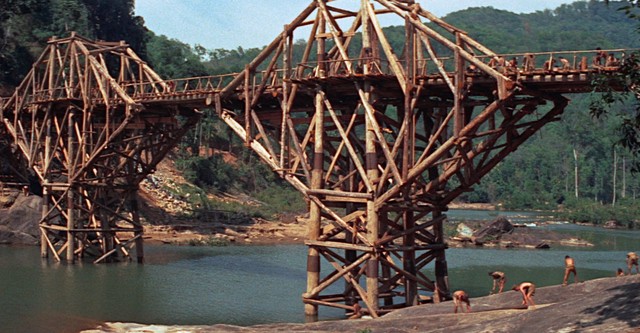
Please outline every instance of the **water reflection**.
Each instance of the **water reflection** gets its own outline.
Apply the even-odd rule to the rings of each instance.
[[[100,321],[118,321],[154,324],[183,324],[204,325],[222,323],[244,325],[279,322],[305,322],[301,294],[306,286],[306,247],[302,245],[281,246],[178,247],[172,246],[146,246],[146,264],[69,265],[52,263],[42,264],[38,248],[0,247],[0,323],[0,332],[70,332],[85,328],[95,327]],[[556,247],[548,250],[454,248],[447,251],[451,289],[466,289],[471,296],[488,295],[492,282],[487,273],[493,270],[503,270],[507,275],[506,289],[521,281],[531,281],[540,286],[562,283],[564,255],[575,257],[580,280],[612,276],[618,267],[625,267],[625,256],[628,251],[636,251],[640,232],[565,225],[551,225],[543,227],[578,236],[594,243],[595,247],[583,248]],[[321,308],[320,319],[342,318],[343,311]],[[341,285],[334,285],[330,292],[337,292]]]

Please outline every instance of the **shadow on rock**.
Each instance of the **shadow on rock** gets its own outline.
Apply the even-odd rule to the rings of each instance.
[[[610,319],[614,319],[625,322],[631,327],[640,327],[640,317],[638,317],[638,305],[640,301],[640,283],[631,283],[633,284],[622,285],[607,289],[608,293],[612,295],[600,304],[583,310],[583,314],[597,315],[598,317],[590,321],[581,321],[579,326],[588,327],[601,325],[606,321]]]

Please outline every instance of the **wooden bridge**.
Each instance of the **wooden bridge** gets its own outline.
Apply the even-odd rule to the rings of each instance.
[[[138,262],[143,260],[142,228],[138,214],[137,186],[200,118],[200,109],[211,108],[262,160],[303,194],[309,203],[307,289],[302,295],[307,316],[315,316],[320,305],[354,311],[357,303],[373,318],[397,308],[448,299],[449,289],[443,225],[448,204],[471,187],[544,125],[559,120],[569,100],[561,94],[590,92],[592,74],[617,71],[625,50],[609,50],[618,60],[606,62],[597,50],[498,55],[413,2],[405,0],[362,0],[359,11],[331,7],[326,0],[315,0],[239,74],[166,80],[161,78],[124,43],[92,42],[74,34],[67,38],[54,38],[12,97],[2,100],[3,135],[11,141],[14,152],[32,172],[32,192],[42,187],[42,255],[71,261],[91,255],[96,263],[128,256],[135,249]],[[405,20],[405,38],[403,48],[394,51],[377,18],[389,14]],[[302,55],[294,59],[294,38],[301,30],[309,33]],[[342,281],[339,292],[328,293],[329,287]],[[562,57],[568,62],[553,64],[548,60]]]

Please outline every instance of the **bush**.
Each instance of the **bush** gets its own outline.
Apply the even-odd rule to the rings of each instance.
[[[575,223],[577,222],[599,224],[603,224],[610,220],[615,220],[620,224],[635,228],[638,224],[637,219],[640,214],[640,207],[634,204],[632,200],[620,202],[614,206],[608,204],[604,205],[600,203],[585,199],[574,199],[567,200],[564,212],[560,213],[559,217]]]

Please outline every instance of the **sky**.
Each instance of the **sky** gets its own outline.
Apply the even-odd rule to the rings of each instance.
[[[283,31],[284,25],[295,19],[312,0],[135,0],[135,14],[144,17],[146,26],[157,34],[180,40],[190,45],[198,44],[208,49],[229,49],[263,47],[276,38],[279,33]],[[421,7],[440,17],[452,12],[471,7],[488,6],[517,13],[529,13],[546,9],[555,9],[561,5],[575,2],[577,0],[417,0]],[[361,0],[336,0],[330,4],[338,8],[357,9]],[[382,25],[401,25],[403,21],[396,21],[388,14],[380,18]],[[294,36],[295,40],[308,37],[308,33]]]

